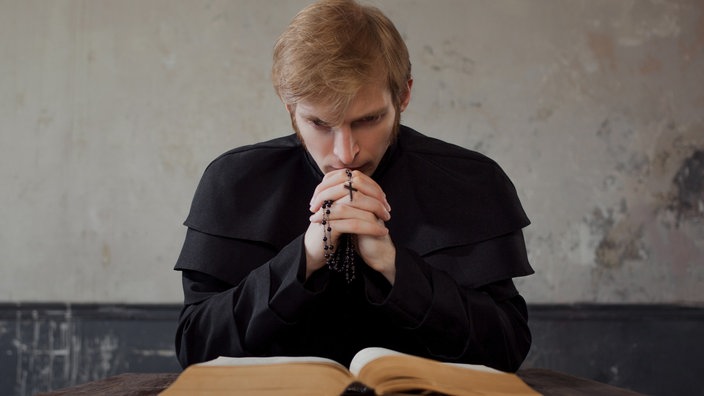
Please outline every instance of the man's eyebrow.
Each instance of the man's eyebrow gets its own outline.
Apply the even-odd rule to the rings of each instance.
[[[307,120],[312,121],[318,124],[326,126],[330,126],[329,122],[326,121],[322,119],[318,116],[314,114],[310,113],[301,112],[301,117]]]
[[[377,109],[372,110],[352,119],[351,122],[354,122],[366,119],[367,118],[381,116],[385,115],[388,111],[388,108],[385,106]],[[329,126],[332,124],[317,115],[303,111],[301,111],[300,117],[308,120],[315,121],[318,123]]]
[[[315,114],[309,112],[301,111],[300,112],[301,117],[306,119],[323,121],[322,118]]]
[[[385,105],[384,107],[368,112],[367,113],[355,118],[352,122],[362,120],[367,118],[371,118],[385,115],[388,111],[387,107]]]

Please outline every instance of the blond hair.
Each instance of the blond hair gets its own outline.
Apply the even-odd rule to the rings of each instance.
[[[407,48],[400,34],[390,20],[377,8],[358,4],[353,0],[323,0],[309,5],[297,14],[275,44],[273,58],[272,79],[275,90],[285,104],[294,105],[301,101],[311,101],[315,103],[324,103],[332,109],[335,114],[342,114],[361,86],[371,83],[380,82],[388,85],[394,105],[398,110],[403,97],[408,93],[408,82],[411,77],[411,66]]]

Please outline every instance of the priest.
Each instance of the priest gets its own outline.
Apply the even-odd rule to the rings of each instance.
[[[324,0],[306,7],[296,16],[274,45],[272,83],[290,118],[294,134],[225,152],[208,166],[198,186],[185,224],[188,232],[175,268],[181,272],[185,299],[176,336],[177,356],[183,367],[220,356],[323,356],[347,365],[357,350],[375,345],[442,361],[483,364],[507,371],[517,371],[531,345],[526,306],[512,279],[531,274],[522,231],[529,223],[511,181],[495,162],[484,155],[423,135],[399,121],[410,102],[413,83],[408,49],[391,21],[377,9],[348,0]]]

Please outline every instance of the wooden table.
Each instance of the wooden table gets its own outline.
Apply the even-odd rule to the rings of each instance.
[[[34,396],[58,396],[62,395],[83,396],[93,395],[110,396],[143,396],[156,395],[168,387],[177,377],[179,373],[126,373],[123,374],[84,384],[51,392],[38,394]],[[530,368],[519,370],[517,374],[531,387],[546,396],[558,395],[563,396],[592,396],[596,395],[615,396],[629,396],[640,395],[635,392],[590,380],[554,371],[543,369]]]

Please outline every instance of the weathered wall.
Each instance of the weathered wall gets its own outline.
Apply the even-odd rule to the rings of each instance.
[[[485,153],[496,159],[512,177],[533,223],[525,232],[536,275],[519,282],[527,300],[534,302],[607,302],[704,303],[704,111],[704,3],[698,0],[666,1],[555,0],[443,1],[391,0],[377,3],[393,18],[408,42],[414,66],[414,97],[403,121],[424,132]],[[289,133],[288,118],[268,82],[271,46],[278,33],[306,1],[78,1],[0,0],[0,220],[0,301],[177,302],[181,299],[179,275],[171,271],[185,231],[181,224],[201,172],[210,160],[227,148]]]

